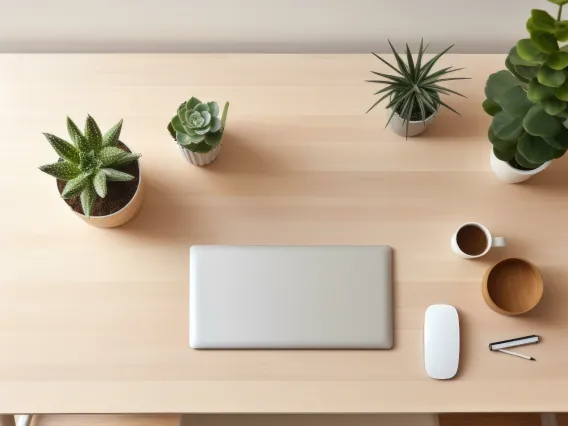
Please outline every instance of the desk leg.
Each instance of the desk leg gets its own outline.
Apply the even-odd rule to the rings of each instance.
[[[0,415],[0,426],[15,426],[15,419],[14,415]]]

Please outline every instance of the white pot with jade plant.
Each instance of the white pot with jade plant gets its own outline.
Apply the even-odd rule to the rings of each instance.
[[[172,119],[168,126],[168,129],[172,137],[176,140],[185,159],[194,165],[203,166],[210,164],[217,158],[221,150],[223,137],[229,104],[225,103],[221,119],[218,117],[219,113],[219,108],[217,102],[211,102],[203,103],[195,97],[191,97],[190,99],[179,106],[177,113]]]
[[[543,10],[533,9],[526,26],[531,38],[520,39],[509,53],[505,62],[507,70],[502,70],[490,75],[485,86],[486,99],[483,103],[483,108],[493,119],[488,131],[488,138],[492,144],[490,156],[490,165],[492,170],[499,179],[508,183],[517,183],[525,181],[546,169],[552,161],[563,156],[568,148],[568,131],[566,124],[568,113],[568,43],[561,47],[559,42],[568,42],[568,21],[561,19],[563,5],[568,4],[568,0],[548,0],[560,6],[556,18]]]
[[[107,228],[123,225],[132,219],[138,212],[142,204],[143,197],[141,169],[138,161],[140,154],[133,153],[128,146],[119,140],[122,127],[122,119],[103,135],[94,119],[88,115],[83,133],[71,119],[67,117],[67,126],[71,141],[70,143],[52,134],[43,133],[60,158],[54,163],[41,166],[40,170],[56,178],[59,194],[70,208],[86,222],[94,226]]]
[[[454,94],[464,97],[460,93],[440,85],[439,83],[447,81],[469,79],[464,77],[448,77],[448,74],[461,70],[461,68],[448,67],[433,72],[433,68],[442,55],[451,50],[452,45],[423,64],[423,56],[426,51],[422,39],[416,61],[414,60],[407,43],[406,48],[406,63],[394,48],[390,41],[388,41],[397,63],[396,67],[375,53],[372,54],[394,71],[396,75],[387,74],[380,72],[370,71],[383,79],[379,80],[367,80],[368,82],[386,85],[374,95],[383,95],[370,107],[367,113],[384,100],[388,99],[387,109],[388,117],[387,125],[397,134],[406,138],[418,135],[423,132],[434,120],[441,106],[446,108],[459,115],[454,109],[441,100],[440,96]]]

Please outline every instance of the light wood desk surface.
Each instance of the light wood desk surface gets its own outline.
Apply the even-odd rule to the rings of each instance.
[[[452,97],[450,103],[464,115],[460,118],[444,110],[424,136],[407,141],[384,129],[386,113],[380,108],[365,116],[377,87],[363,81],[382,65],[370,55],[0,55],[0,174],[0,412],[438,412],[461,411],[568,411],[568,162],[562,158],[542,174],[519,186],[498,182],[489,169],[490,144],[485,137],[489,121],[480,107],[487,74],[503,68],[503,55],[447,56],[441,63],[465,67],[472,80],[452,85],[469,98]],[[395,248],[395,349],[390,351],[192,351],[188,346],[188,246],[199,244],[388,244]],[[80,121],[90,112],[105,129],[124,117],[123,140],[141,154],[147,193],[140,216],[122,229],[105,230],[86,226],[59,199],[54,180],[35,169],[57,158],[40,132],[66,136],[65,115]],[[231,101],[226,142],[217,163],[207,168],[194,167],[185,162],[165,128],[180,102],[193,95],[205,100]],[[510,256],[524,256],[540,267],[546,280],[544,300],[532,314],[517,318],[502,317],[486,307],[481,296],[481,276],[492,263]],[[441,383],[425,376],[422,358],[422,327],[425,308],[432,303],[451,303],[460,310],[462,330],[462,359],[458,378]],[[458,225],[471,220],[483,222],[496,235],[508,236],[510,246],[479,261],[460,260],[450,249],[450,237]],[[487,351],[488,342],[533,333],[543,336],[542,344],[522,350],[538,359],[535,363]]]

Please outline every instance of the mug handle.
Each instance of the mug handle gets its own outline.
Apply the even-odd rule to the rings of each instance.
[[[506,238],[504,237],[493,237],[491,246],[494,247],[505,247],[506,245]]]

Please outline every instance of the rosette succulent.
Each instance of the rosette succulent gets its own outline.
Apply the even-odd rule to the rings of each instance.
[[[204,153],[211,151],[217,145],[221,142],[225,125],[229,105],[228,101],[225,105],[221,118],[218,117],[219,113],[219,108],[216,102],[203,103],[195,97],[191,97],[190,99],[179,106],[177,113],[172,119],[168,126],[168,129],[173,138],[183,147],[193,152]]]
[[[72,143],[66,141],[52,134],[43,133],[60,158],[57,162],[39,167],[40,170],[62,181],[67,182],[61,194],[65,200],[79,195],[83,212],[89,218],[97,197],[106,198],[108,181],[130,181],[135,177],[116,169],[139,159],[140,155],[129,152],[119,146],[119,138],[122,126],[122,119],[103,135],[93,117],[88,116],[86,121],[84,134],[71,119],[67,117],[67,127]]]
[[[568,129],[563,125],[568,117],[568,45],[562,45],[558,42],[568,42],[568,20],[562,20],[562,9],[568,0],[547,0],[559,6],[556,18],[543,10],[533,9],[526,25],[530,38],[521,39],[510,51],[505,62],[506,70],[502,70],[489,76],[485,89],[486,99],[483,104],[483,109],[493,118],[488,133],[488,137],[492,144],[495,157],[518,169],[535,169],[549,161],[563,156],[568,148]]]

